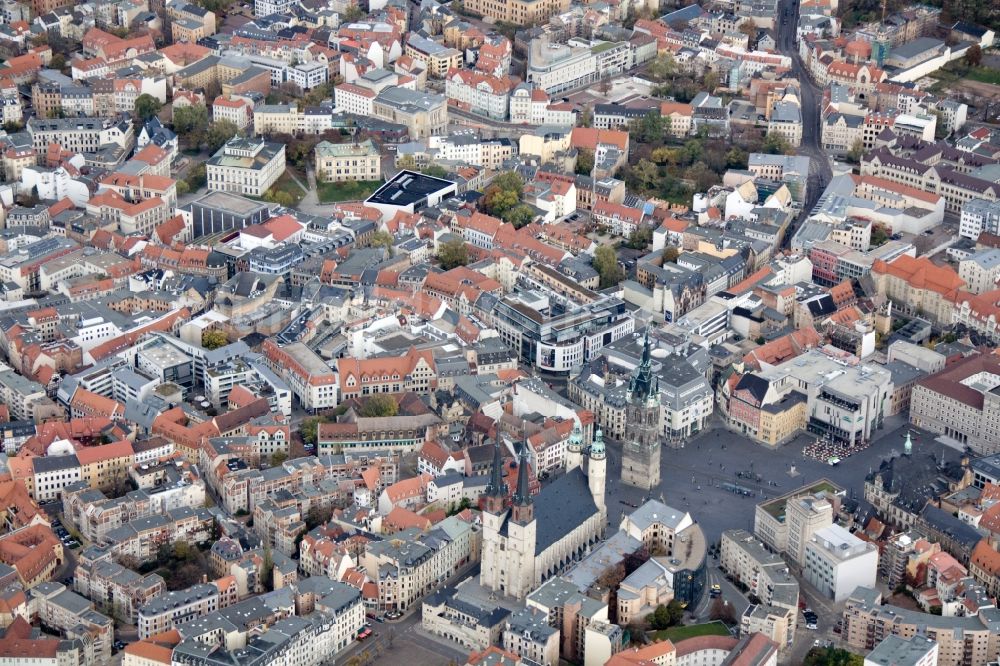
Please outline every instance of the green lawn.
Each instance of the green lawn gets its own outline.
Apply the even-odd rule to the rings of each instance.
[[[305,195],[304,191],[286,171],[279,178],[271,188],[276,191],[283,191],[290,195],[294,200],[297,205]]]
[[[361,200],[365,199],[384,183],[380,181],[353,181],[351,182],[327,183],[317,183],[317,195],[320,203]]]
[[[971,69],[965,74],[965,78],[980,82],[992,84],[996,85],[1000,85],[1000,69],[988,67],[977,67]]]
[[[675,643],[690,638],[701,636],[710,636],[714,635],[723,636],[730,636],[731,634],[724,624],[720,622],[711,622],[703,624],[680,626],[673,627],[656,632],[655,637],[656,640],[668,639]]]

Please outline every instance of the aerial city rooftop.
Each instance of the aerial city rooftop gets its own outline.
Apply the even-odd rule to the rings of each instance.
[[[998,9],[989,0],[873,3],[860,0],[368,0],[3,0],[0,30],[0,664],[46,666],[652,666],[995,666],[1000,663],[1000,65]]]

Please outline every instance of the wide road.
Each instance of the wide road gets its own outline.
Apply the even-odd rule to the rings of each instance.
[[[792,71],[800,84],[800,89],[803,130],[802,142],[797,153],[811,157],[811,170],[808,186],[808,195],[800,221],[808,215],[825,187],[832,177],[832,170],[829,158],[822,149],[820,128],[823,91],[813,83],[799,54],[795,37],[799,14],[799,0],[779,0],[775,31],[778,49],[783,54],[791,57]],[[785,245],[789,243],[795,231],[794,227],[785,235]]]

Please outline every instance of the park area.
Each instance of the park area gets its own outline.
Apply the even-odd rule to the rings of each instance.
[[[328,203],[364,200],[383,184],[381,181],[350,181],[346,182],[327,183],[321,182],[317,183],[317,195],[320,203]]]
[[[675,643],[691,638],[703,636],[731,636],[729,629],[721,622],[711,622],[707,623],[692,625],[681,625],[672,627],[656,632],[655,639],[660,640],[668,639]]]

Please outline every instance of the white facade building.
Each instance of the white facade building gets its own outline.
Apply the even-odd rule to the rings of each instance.
[[[807,581],[836,602],[846,600],[858,586],[873,587],[876,582],[878,563],[878,550],[874,545],[858,538],[839,525],[834,524],[815,532],[810,542],[806,544],[803,574]]]

